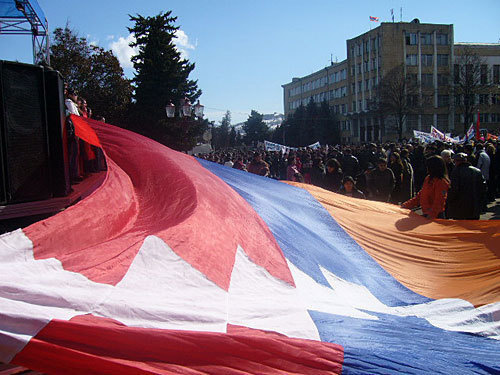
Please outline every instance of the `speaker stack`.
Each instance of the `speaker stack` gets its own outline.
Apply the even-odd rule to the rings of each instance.
[[[59,73],[38,66],[0,60],[0,198],[1,205],[43,200],[68,194],[70,189],[64,130],[64,107],[63,82]]]

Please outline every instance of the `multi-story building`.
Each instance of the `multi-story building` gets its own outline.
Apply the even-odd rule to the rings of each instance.
[[[418,84],[418,102],[425,104],[418,112],[407,116],[403,125],[403,134],[410,137],[413,130],[429,131],[431,124],[442,130],[453,133],[460,119],[455,107],[453,97],[453,72],[456,52],[460,54],[464,44],[454,44],[453,25],[437,24],[424,24],[415,20],[409,23],[383,23],[378,27],[347,41],[347,59],[302,78],[293,78],[291,82],[283,85],[284,91],[284,112],[286,117],[301,104],[306,105],[310,100],[319,103],[326,100],[339,116],[342,142],[354,142],[393,139],[398,138],[393,119],[381,116],[371,109],[371,103],[376,102],[377,92],[376,87],[384,76],[394,68],[401,66],[406,76]],[[500,44],[475,44],[470,46],[479,54],[486,57],[486,72],[490,72],[491,77],[486,78],[488,82],[493,84],[498,81],[500,58]],[[500,110],[494,106],[498,101],[498,95],[477,98],[485,103],[482,109],[489,111],[482,116],[489,128],[500,128]]]

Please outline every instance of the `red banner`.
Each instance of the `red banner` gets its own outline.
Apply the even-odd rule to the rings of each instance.
[[[73,123],[75,128],[75,132],[76,136],[88,143],[101,148],[101,145],[98,137],[94,130],[90,125],[93,121],[79,116],[73,115],[69,115]]]

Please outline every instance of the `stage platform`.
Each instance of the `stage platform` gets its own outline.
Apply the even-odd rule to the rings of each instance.
[[[90,175],[81,182],[71,186],[72,190],[68,196],[64,197],[60,197],[39,201],[14,204],[4,206],[0,206],[0,221],[2,220],[18,218],[45,214],[56,213],[84,198],[88,196],[100,186],[104,180],[106,175],[105,171],[102,172],[94,173]]]

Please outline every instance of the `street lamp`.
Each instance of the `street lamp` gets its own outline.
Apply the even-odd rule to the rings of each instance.
[[[192,106],[188,98],[180,99],[180,104],[178,108],[180,117],[190,117],[193,110],[195,117],[202,118],[203,114],[204,106],[200,104],[199,99],[195,106]],[[169,119],[175,117],[176,107],[171,101],[165,107],[166,114]]]
[[[204,106],[200,104],[200,101],[198,100],[196,105],[194,107],[194,113],[196,117],[201,118],[203,117]]]
[[[181,110],[182,116],[186,117],[190,117],[191,113],[191,104],[188,98],[183,98],[185,99],[181,99]]]

